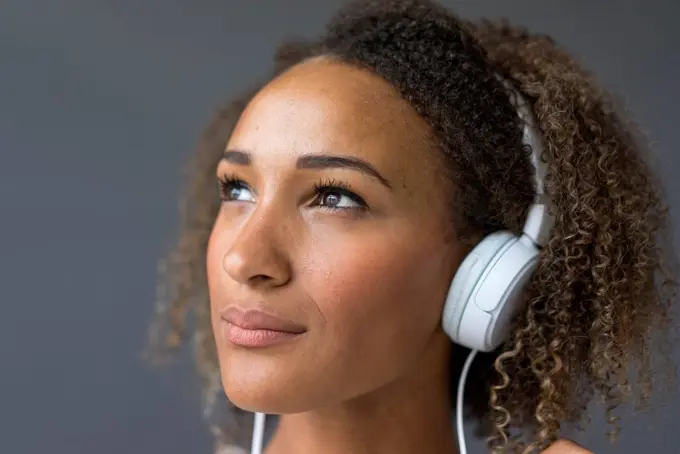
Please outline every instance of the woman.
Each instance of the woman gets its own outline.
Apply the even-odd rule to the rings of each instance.
[[[554,223],[529,280],[519,295],[522,308],[511,317],[512,330],[499,346],[473,360],[466,396],[466,416],[475,420],[493,452],[587,453],[559,437],[562,424],[580,422],[592,397],[605,398],[614,435],[617,430],[614,408],[628,397],[648,398],[651,392],[651,352],[668,345],[672,332],[670,315],[676,287],[670,240],[666,207],[657,180],[645,161],[645,148],[590,75],[548,37],[532,35],[503,23],[465,22],[429,0],[351,2],[336,15],[319,41],[281,46],[273,78],[219,113],[200,142],[182,212],[182,235],[166,264],[159,322],[169,322],[170,333],[154,328],[155,339],[174,349],[191,336],[196,343],[196,364],[205,384],[208,407],[214,410],[216,390],[222,385],[233,410],[217,434],[220,442],[249,447],[251,411],[280,415],[264,450],[268,454],[311,453],[457,453],[451,416],[455,386],[468,351],[442,328],[442,314],[454,277],[475,246],[494,232],[507,231],[520,236],[536,193],[530,147],[522,139],[522,121],[510,94],[516,89],[530,104],[543,145],[546,190]],[[197,316],[194,336],[188,335],[184,319],[189,311]],[[634,382],[627,380],[633,364],[637,367]],[[654,376],[674,368],[667,362]]]

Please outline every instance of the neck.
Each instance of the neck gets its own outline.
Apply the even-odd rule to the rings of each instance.
[[[322,452],[326,454],[371,454],[457,453],[451,402],[449,364],[451,345],[447,338],[436,335],[423,356],[408,372],[396,380],[375,391],[333,406],[306,412],[281,416],[278,427],[266,450],[266,454],[294,454],[310,452]]]

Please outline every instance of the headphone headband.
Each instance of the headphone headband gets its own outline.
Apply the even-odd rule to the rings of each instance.
[[[550,211],[550,202],[545,190],[545,176],[547,172],[547,166],[542,157],[544,149],[544,143],[534,114],[530,104],[527,100],[508,80],[498,76],[508,91],[511,102],[523,123],[523,135],[522,140],[523,144],[529,146],[531,150],[531,160],[534,170],[535,198],[529,209],[522,233],[528,237],[538,246],[542,247],[547,244],[550,232],[554,224],[554,218]]]

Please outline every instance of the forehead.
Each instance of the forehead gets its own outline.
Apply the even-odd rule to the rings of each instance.
[[[431,142],[429,126],[397,92],[391,85],[370,71],[326,58],[317,58],[297,65],[275,79],[262,89],[248,105],[237,124],[228,147],[251,151],[256,157],[269,158],[293,157],[300,154],[317,153],[347,154],[369,160],[376,165],[397,174],[415,166],[426,173],[429,167],[440,162]]]

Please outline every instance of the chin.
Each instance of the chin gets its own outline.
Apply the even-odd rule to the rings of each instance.
[[[275,358],[262,358],[262,360],[251,360],[245,363],[231,359],[226,367],[222,367],[222,381],[225,393],[229,401],[238,408],[251,412],[260,412],[270,414],[287,414],[304,412],[313,409],[312,405],[314,389],[310,389],[308,381],[296,371],[301,369],[288,366],[277,367]]]

